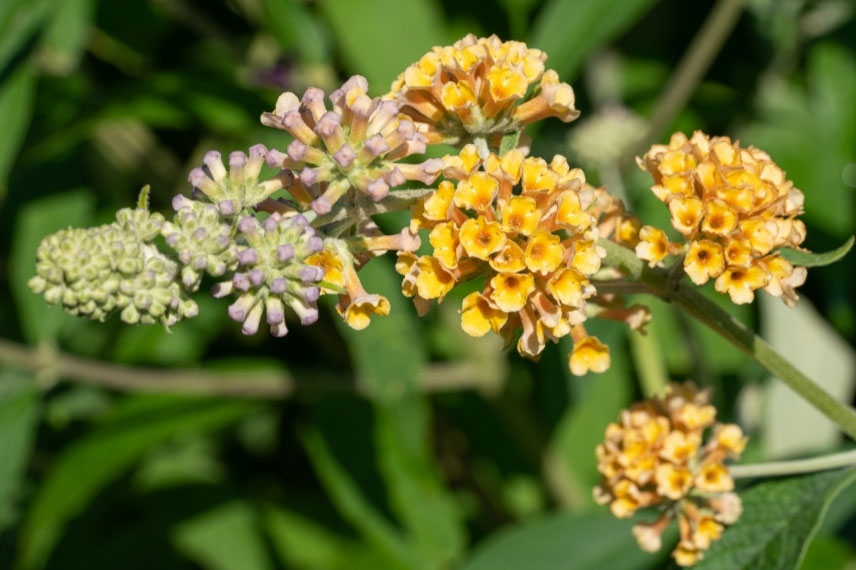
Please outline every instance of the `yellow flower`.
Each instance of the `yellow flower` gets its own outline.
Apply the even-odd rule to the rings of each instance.
[[[507,313],[520,311],[525,305],[530,295],[535,290],[534,279],[531,274],[523,273],[499,273],[490,280],[490,284],[493,290],[490,296],[492,300],[498,308]]]
[[[636,253],[639,258],[648,262],[649,266],[662,265],[662,262],[669,253],[669,242],[665,232],[652,226],[643,226],[639,233],[639,241],[636,247]]]
[[[458,248],[460,244],[458,237],[458,228],[452,223],[445,222],[437,225],[432,229],[429,235],[429,240],[431,245],[434,249],[434,255],[446,269],[453,269],[457,267],[458,263]]]
[[[684,259],[684,270],[693,282],[700,286],[705,283],[711,278],[715,278],[722,272],[725,267],[725,261],[722,248],[718,243],[708,240],[698,240],[691,243],[687,254]]]
[[[499,185],[496,179],[483,172],[475,172],[468,179],[461,181],[458,185],[454,195],[454,202],[458,207],[473,210],[480,213],[484,213],[487,209],[491,207],[496,197]]]
[[[744,451],[747,441],[740,427],[734,424],[725,424],[717,427],[714,433],[714,438],[718,448],[724,451],[727,455],[738,456]]]
[[[385,316],[389,314],[390,306],[389,302],[385,297],[375,294],[367,294],[362,296],[352,299],[344,295],[340,297],[340,303],[337,307],[337,310],[349,326],[356,330],[362,330],[368,326],[372,315],[378,315]],[[342,298],[348,299],[342,303]]]
[[[734,482],[725,466],[717,461],[703,463],[695,477],[694,484],[696,488],[704,492],[717,493],[721,493],[733,490],[734,486]]]
[[[610,365],[610,357],[608,347],[595,337],[586,337],[575,343],[574,347],[569,359],[569,365],[571,370],[574,375],[581,376],[590,371],[600,373],[608,369]]]
[[[448,211],[451,205],[456,192],[455,186],[449,180],[444,180],[439,185],[436,192],[432,193],[424,203],[423,215],[427,220],[438,221],[442,221],[447,219]]]
[[[679,500],[687,493],[692,486],[693,482],[692,472],[688,469],[675,467],[672,463],[663,463],[658,467],[655,475],[655,479],[657,483],[657,494],[673,500]]]
[[[672,224],[678,231],[687,236],[691,236],[695,233],[704,213],[704,206],[703,201],[695,197],[677,197],[670,200],[668,204],[672,219]]]
[[[715,280],[715,290],[721,293],[728,293],[732,301],[737,304],[744,304],[752,302],[754,298],[754,291],[765,286],[767,282],[768,274],[764,270],[757,266],[751,266],[749,267],[729,267]]]
[[[525,252],[525,261],[527,268],[531,271],[544,275],[555,271],[562,263],[565,250],[561,244],[559,236],[545,230],[538,230],[531,237],[528,242]],[[598,264],[601,259],[597,256]]]
[[[455,281],[452,275],[444,269],[442,265],[436,258],[428,256],[422,256],[417,260],[416,265],[420,271],[416,281],[416,286],[419,296],[425,299],[433,299],[437,298],[441,299],[451,290],[454,285]]]
[[[515,273],[524,270],[526,267],[524,252],[516,242],[508,240],[502,250],[490,258],[489,263],[492,269],[500,273]]]
[[[503,232],[499,223],[487,220],[484,216],[473,219],[469,219],[460,226],[459,236],[460,242],[467,254],[478,259],[486,260],[493,254],[501,250],[506,242],[506,236]]]
[[[534,199],[527,196],[517,196],[512,198],[509,202],[500,204],[500,208],[502,212],[502,230],[508,234],[513,235],[519,233],[528,236],[534,232],[541,218],[541,214]]]
[[[461,320],[463,330],[468,334],[475,337],[481,337],[491,330],[497,334],[507,320],[507,314],[501,310],[494,307],[489,300],[480,293],[474,292],[464,298],[461,311]]]
[[[675,561],[679,566],[687,567],[695,565],[703,556],[703,551],[690,541],[681,541],[675,549],[672,554]]]
[[[340,290],[345,286],[343,263],[340,257],[331,250],[326,248],[320,252],[315,254],[306,259],[306,263],[324,269],[324,275],[323,282],[333,285]],[[321,286],[322,293],[329,293],[336,292],[337,290]]]

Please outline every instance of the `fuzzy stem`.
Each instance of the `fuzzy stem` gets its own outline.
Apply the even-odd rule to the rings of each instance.
[[[849,451],[811,458],[774,462],[739,465],[733,465],[728,468],[733,478],[740,478],[771,477],[814,472],[852,466],[856,465],[856,450]]]
[[[833,422],[851,438],[856,439],[856,410],[839,401],[787,361],[762,339],[683,280],[682,274],[677,273],[671,279],[667,271],[650,268],[630,250],[608,240],[601,240],[599,244],[607,250],[606,264],[619,269],[648,287],[648,292],[676,305],[706,325],[753,358]]]

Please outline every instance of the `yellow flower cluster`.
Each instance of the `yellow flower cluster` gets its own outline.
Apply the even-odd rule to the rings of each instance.
[[[746,440],[740,428],[733,424],[715,424],[716,409],[709,403],[709,394],[688,383],[668,385],[664,398],[654,398],[640,402],[621,412],[620,421],[607,426],[604,442],[597,447],[598,468],[603,476],[602,482],[594,491],[595,500],[601,504],[608,504],[613,514],[620,518],[630,517],[640,508],[655,507],[661,514],[654,523],[634,525],[633,532],[642,550],[654,552],[661,548],[661,535],[673,517],[677,517],[680,531],[680,542],[672,554],[679,565],[690,566],[702,558],[704,550],[720,537],[724,525],[733,524],[741,514],[740,499],[733,491],[734,482],[723,462],[726,458],[737,458],[745,448]],[[711,434],[707,442],[703,443],[705,431],[711,429]]]
[[[526,124],[552,116],[569,123],[580,114],[574,107],[575,97],[572,88],[559,80],[555,70],[545,70],[546,54],[521,42],[503,42],[494,35],[488,38],[478,38],[470,34],[450,46],[436,47],[405,70],[393,83],[388,97],[400,103],[402,110],[416,122],[426,126],[429,142],[465,143],[477,136],[487,137],[521,129]]]
[[[565,158],[557,154],[549,164],[541,158],[525,158],[521,151],[513,150],[500,157],[492,154],[482,161],[474,145],[466,145],[458,155],[445,157],[444,178],[436,191],[420,201],[414,208],[412,227],[430,229],[429,240],[434,253],[420,257],[406,252],[399,254],[397,269],[404,276],[403,293],[413,298],[420,313],[426,311],[434,299],[442,300],[457,283],[483,276],[484,288],[465,297],[462,307],[462,329],[472,336],[481,336],[492,330],[510,343],[519,326],[523,331],[516,347],[522,356],[537,357],[547,342],[571,334],[576,343],[569,362],[573,374],[605,370],[609,365],[609,350],[597,339],[587,335],[582,325],[586,318],[586,300],[596,292],[588,278],[600,268],[605,251],[597,245],[599,234],[596,217],[589,211],[595,201],[595,190],[586,183],[582,171],[570,168]]]
[[[766,153],[753,147],[742,148],[727,137],[710,137],[698,131],[689,139],[681,133],[673,135],[669,145],[654,145],[637,163],[652,175],[655,183],[651,190],[670,209],[672,226],[684,236],[687,244],[681,247],[669,243],[664,231],[651,227],[642,228],[636,250],[638,256],[653,265],[661,263],[668,253],[685,253],[683,268],[695,284],[702,284],[714,278],[716,291],[729,294],[733,302],[740,304],[753,301],[755,290],[762,288],[772,295],[781,297],[789,307],[798,301],[794,288],[802,284],[806,276],[806,268],[793,266],[774,250],[783,247],[798,247],[805,238],[805,226],[797,217],[803,210],[803,195]]]

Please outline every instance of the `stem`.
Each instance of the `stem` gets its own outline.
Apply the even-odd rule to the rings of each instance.
[[[269,399],[286,399],[294,396],[336,392],[366,393],[363,387],[349,374],[327,373],[317,370],[261,373],[254,371],[212,372],[200,370],[176,370],[123,366],[56,352],[45,348],[34,348],[0,338],[0,364],[47,376],[49,385],[60,379],[82,384],[123,391]],[[495,393],[499,386],[496,378],[486,376],[482,368],[475,362],[464,361],[451,363],[439,363],[424,368],[419,387],[426,392],[441,392],[475,388],[487,394]]]
[[[729,466],[732,477],[739,478],[770,477],[814,472],[852,466],[856,465],[856,449],[844,452],[812,458],[786,461]]]
[[[631,146],[631,150],[622,162],[623,166],[632,164],[632,157],[645,150],[650,142],[656,140],[662,130],[667,127],[686,104],[709,68],[736,24],[742,11],[743,0],[718,0],[705,20],[681,59],[675,71],[658,99],[650,120],[648,131],[639,144]]]
[[[647,286],[650,293],[674,303],[686,312],[705,324],[757,361],[838,426],[851,438],[856,439],[856,410],[840,402],[782,357],[762,339],[694,288],[687,285],[680,274],[676,274],[678,278],[671,278],[665,270],[650,268],[630,250],[608,240],[602,240],[598,243],[607,250],[606,264],[618,268]]]

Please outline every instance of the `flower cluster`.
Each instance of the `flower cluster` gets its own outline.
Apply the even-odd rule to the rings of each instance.
[[[475,146],[467,144],[457,156],[447,157],[443,181],[435,192],[418,203],[414,212],[414,226],[430,230],[429,239],[434,253],[419,257],[409,253],[400,253],[397,268],[404,277],[403,292],[414,300],[419,312],[425,312],[433,299],[441,300],[457,283],[483,275],[484,288],[465,297],[461,310],[463,330],[473,336],[482,336],[492,329],[509,343],[520,326],[524,330],[517,344],[519,353],[536,358],[547,342],[571,334],[576,344],[569,363],[575,374],[607,369],[609,361],[608,349],[595,338],[588,336],[581,324],[586,320],[586,299],[596,293],[588,278],[599,269],[605,253],[597,244],[599,233],[596,219],[589,211],[596,194],[579,169],[571,169],[563,157],[556,155],[550,163],[538,158],[525,158],[519,150],[513,150],[500,157],[492,154],[484,161],[479,158]]]
[[[683,269],[697,285],[714,278],[716,291],[729,294],[734,303],[747,303],[753,300],[755,290],[762,288],[774,296],[779,296],[791,307],[798,301],[794,288],[802,284],[806,276],[806,268],[793,266],[774,250],[783,247],[799,247],[806,235],[804,223],[795,218],[803,211],[803,194],[786,179],[783,171],[763,152],[753,147],[743,148],[726,137],[710,137],[698,131],[689,139],[681,133],[673,135],[669,145],[654,145],[637,163],[654,177],[653,193],[670,209],[672,226],[687,240],[683,247],[670,244],[664,232],[652,227],[642,228],[636,250],[638,256],[653,265],[661,262],[669,252],[684,253]]]
[[[477,137],[489,137],[520,130],[529,123],[552,116],[569,123],[580,114],[574,107],[575,99],[573,90],[569,85],[560,81],[555,71],[545,69],[546,54],[521,42],[503,42],[496,37],[478,38],[471,34],[450,46],[436,47],[409,67],[393,82],[389,98],[401,103],[403,111],[424,127],[431,143],[444,142],[461,145]]]
[[[283,93],[279,98],[274,111],[262,114],[262,124],[284,130],[294,137],[284,152],[272,149],[267,156],[271,165],[298,173],[288,186],[289,193],[304,208],[312,208],[317,214],[328,214],[341,198],[350,192],[356,191],[378,201],[388,195],[390,189],[401,185],[410,179],[429,184],[435,180],[442,165],[438,160],[429,159],[420,164],[406,164],[398,161],[408,156],[425,152],[426,136],[418,132],[412,120],[401,115],[398,102],[367,97],[368,83],[362,76],[353,76],[329,96],[334,108],[328,111],[324,101],[325,93],[317,88],[308,88],[301,99],[291,92]]]
[[[92,228],[63,230],[45,238],[38,247],[36,265],[37,275],[29,280],[28,285],[33,292],[43,295],[48,304],[60,303],[69,313],[103,321],[113,313],[119,312],[122,320],[128,324],[160,322],[168,328],[182,319],[196,316],[198,308],[195,302],[188,298],[178,282],[178,265],[160,252],[151,242],[159,233],[164,223],[164,217],[139,208],[119,210],[116,222]]]
[[[733,524],[741,514],[740,499],[733,491],[734,482],[723,462],[726,458],[737,458],[744,450],[746,439],[738,426],[733,424],[715,424],[716,409],[709,404],[709,394],[688,384],[668,386],[664,398],[654,398],[638,403],[621,412],[620,421],[607,426],[604,442],[597,447],[598,468],[604,479],[594,492],[595,500],[601,504],[608,504],[613,514],[620,518],[630,517],[639,509],[649,507],[657,509],[660,514],[655,523],[634,525],[633,532],[641,548],[652,553],[661,548],[661,535],[674,516],[679,520],[680,540],[672,555],[678,564],[688,567],[701,559],[705,550],[720,537],[724,525]],[[708,429],[711,433],[706,444],[703,437]]]

